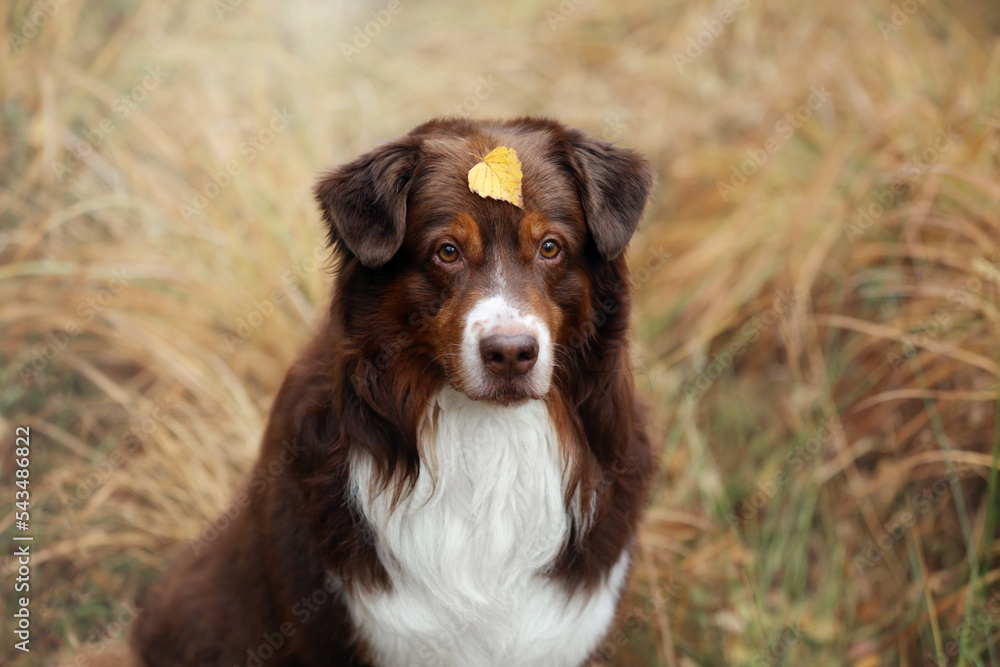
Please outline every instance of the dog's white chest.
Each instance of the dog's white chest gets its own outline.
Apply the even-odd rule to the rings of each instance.
[[[437,425],[424,448],[433,458],[423,464],[415,489],[390,512],[388,496],[369,497],[371,473],[366,461],[352,461],[352,491],[378,535],[378,551],[392,578],[392,592],[350,596],[346,599],[361,640],[370,648],[379,667],[408,667],[427,665],[474,667],[511,666],[575,667],[585,661],[601,639],[611,622],[628,566],[628,555],[624,552],[602,587],[591,594],[568,597],[560,586],[542,575],[560,552],[569,532],[570,520],[564,502],[563,469],[556,432],[543,401],[534,401],[508,408],[472,401],[452,389],[444,389],[436,399]]]

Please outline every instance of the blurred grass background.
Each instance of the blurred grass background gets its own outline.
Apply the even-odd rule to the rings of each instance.
[[[253,459],[272,396],[325,303],[330,277],[310,188],[320,166],[345,161],[435,115],[552,116],[648,154],[661,173],[652,209],[630,248],[638,288],[636,381],[650,405],[662,470],[644,528],[625,620],[601,653],[615,665],[1000,665],[1000,546],[997,541],[998,365],[1000,361],[1000,7],[994,2],[847,2],[571,0],[466,5],[443,2],[150,1],[3,1],[7,38],[0,48],[0,430],[3,434],[0,532],[14,535],[13,434],[17,425],[32,426],[33,650],[28,656],[12,648],[13,560],[2,560],[2,654],[16,665],[38,665],[89,642],[104,646],[126,631],[135,594],[222,509]]]

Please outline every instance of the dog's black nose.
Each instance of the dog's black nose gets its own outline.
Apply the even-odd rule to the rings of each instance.
[[[509,379],[527,373],[536,363],[538,352],[538,343],[534,337],[526,334],[510,335],[494,334],[481,339],[479,346],[482,360],[486,368],[491,374]]]

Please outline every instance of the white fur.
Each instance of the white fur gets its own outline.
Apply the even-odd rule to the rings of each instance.
[[[534,336],[538,343],[538,356],[535,364],[528,374],[534,396],[541,396],[547,393],[551,382],[554,354],[551,334],[544,322],[534,314],[524,312],[502,296],[492,296],[478,302],[466,316],[461,347],[462,372],[467,384],[473,392],[482,392],[487,373],[480,354],[479,344],[481,339],[501,329],[509,333],[524,333]]]
[[[607,632],[627,573],[629,558],[626,550],[595,593],[568,596],[562,586],[543,575],[567,540],[571,518],[564,502],[564,469],[554,428],[544,402],[534,399],[509,408],[473,400],[447,387],[433,401],[428,414],[439,408],[436,424],[423,430],[421,449],[425,455],[414,491],[390,511],[388,494],[372,495],[372,462],[361,458],[352,459],[352,493],[378,535],[377,552],[389,571],[393,589],[388,593],[347,595],[347,603],[360,638],[372,650],[378,667],[454,666],[459,667],[575,667],[584,661]]]

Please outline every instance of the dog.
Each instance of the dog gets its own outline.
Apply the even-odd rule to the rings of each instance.
[[[571,667],[589,664],[614,620],[629,576],[637,527],[652,475],[652,453],[634,390],[629,350],[630,278],[623,254],[646,207],[655,176],[646,158],[549,119],[524,118],[511,121],[433,120],[322,176],[314,189],[338,269],[329,309],[310,345],[288,372],[271,410],[255,472],[234,503],[241,511],[207,548],[185,552],[146,593],[132,639],[133,650],[146,667],[190,666]],[[521,200],[506,200],[472,191],[469,171],[501,145],[517,156]]]

